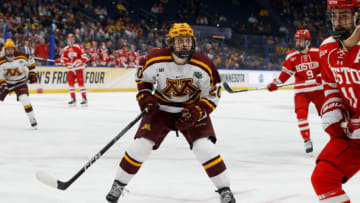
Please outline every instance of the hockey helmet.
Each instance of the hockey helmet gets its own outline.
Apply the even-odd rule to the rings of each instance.
[[[14,42],[10,38],[6,40],[5,43],[3,47],[5,54],[6,57],[11,58],[15,56],[15,49],[16,47]],[[11,49],[8,48],[13,48]]]
[[[359,7],[360,3],[360,0],[327,0],[327,4],[329,20],[329,25],[330,34],[337,40],[342,41],[349,37],[351,35],[352,31],[351,32],[349,26],[351,26],[353,30],[354,29],[356,25],[357,21],[357,11]],[[336,28],[333,21],[335,19],[333,15],[334,15],[332,11],[334,9],[351,9],[352,11],[352,16],[350,20],[348,17],[348,23],[341,25]],[[343,27],[349,27],[346,29]]]
[[[295,39],[309,39],[309,40],[311,39],[311,35],[309,30],[307,29],[301,29],[297,31],[294,36]]]
[[[173,23],[169,31],[167,42],[170,49],[177,57],[185,59],[186,58],[189,60],[193,55],[195,50],[196,44],[196,42],[193,29],[192,29],[188,23]],[[175,38],[177,38],[178,37],[191,37],[192,43],[192,44],[189,50],[176,50],[175,43]]]
[[[67,35],[67,42],[69,45],[73,45],[75,42],[75,38],[74,34],[70,33]]]

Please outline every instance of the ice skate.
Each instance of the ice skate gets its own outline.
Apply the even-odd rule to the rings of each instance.
[[[87,98],[83,98],[83,99],[80,103],[81,106],[83,107],[87,107],[88,105]]]
[[[125,189],[126,184],[123,184],[117,180],[114,180],[113,184],[110,191],[107,195],[106,198],[108,202],[113,203],[117,203],[120,196],[123,195],[124,187]]]
[[[220,203],[236,203],[236,201],[232,192],[230,189],[231,188],[226,187],[224,188],[222,188],[216,191],[217,192],[220,194]]]
[[[313,145],[311,139],[304,141],[304,145],[306,154],[311,154],[313,151]]]
[[[35,118],[31,118],[30,121],[31,127],[36,130],[38,129],[37,126],[37,122]]]
[[[76,99],[74,98],[72,98],[68,103],[69,106],[76,106]]]

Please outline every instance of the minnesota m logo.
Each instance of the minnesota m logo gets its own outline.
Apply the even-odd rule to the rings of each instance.
[[[174,80],[167,78],[167,82],[166,80],[167,86],[162,91],[167,97],[171,99],[173,97],[171,96],[178,97],[182,97],[188,95],[192,95],[198,89],[191,83],[193,83],[193,79],[191,78],[184,79]],[[172,93],[173,91],[173,95]]]
[[[22,74],[19,70],[19,68],[17,67],[13,69],[6,69],[6,71],[5,75],[9,77],[9,76],[12,77],[17,76],[21,76]]]

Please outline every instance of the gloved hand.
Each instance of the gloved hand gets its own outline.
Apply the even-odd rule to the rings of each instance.
[[[78,59],[77,60],[76,59],[72,65],[74,67],[79,67],[83,65],[83,64],[82,60]]]
[[[7,93],[9,91],[8,86],[6,82],[1,82],[0,85],[0,94],[3,93]]]
[[[37,79],[37,74],[34,72],[29,72],[29,78],[30,84],[36,83]]]
[[[145,108],[147,108],[148,112],[152,113],[156,113],[160,107],[158,103],[156,102],[156,98],[149,92],[139,92],[136,97],[140,107],[141,111],[144,111]]]
[[[267,89],[270,91],[274,91],[278,89],[277,84],[274,82],[272,82],[267,85]]]
[[[315,79],[316,79],[316,83],[320,85],[322,84],[322,80],[321,75],[317,75]]]
[[[184,108],[180,113],[181,113],[181,117],[176,121],[176,128],[182,131],[190,128],[194,126],[195,123],[199,120],[205,115],[205,111],[198,105],[195,103]]]
[[[348,136],[349,137],[353,139],[360,139],[360,119],[350,119],[349,123],[348,121],[345,129],[345,132]]]

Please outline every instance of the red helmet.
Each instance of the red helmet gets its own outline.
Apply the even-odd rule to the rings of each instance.
[[[354,7],[359,5],[360,4],[360,0],[327,0],[327,5],[328,9],[341,9],[354,8]]]
[[[301,29],[297,31],[294,36],[295,39],[308,39],[310,40],[311,38],[310,31],[307,29]]]
[[[67,39],[73,38],[74,40],[74,37],[75,39],[74,34],[70,33],[67,35]]]

